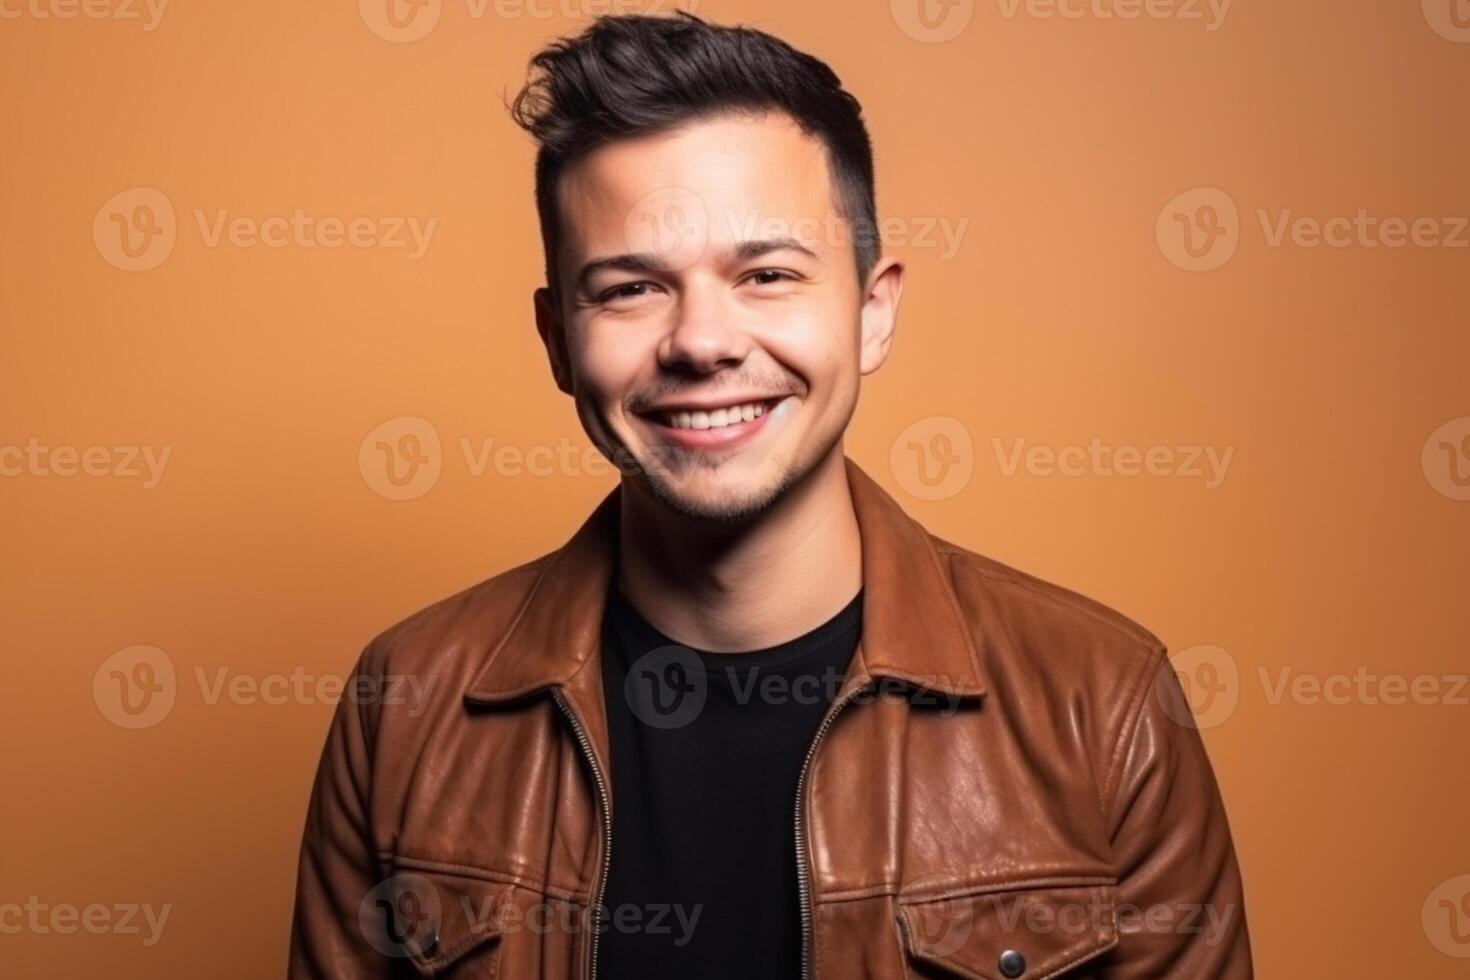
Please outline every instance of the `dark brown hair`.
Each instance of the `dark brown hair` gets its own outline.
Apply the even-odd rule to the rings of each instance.
[[[559,235],[554,186],[562,170],[579,157],[610,141],[664,130],[697,119],[732,111],[782,111],[826,147],[839,209],[851,227],[860,284],[865,279],[878,256],[872,147],[857,99],[842,88],[839,78],[825,63],[764,32],[746,27],[714,25],[683,11],[675,16],[602,16],[579,35],[554,42],[531,59],[528,82],[511,104],[512,117],[539,143],[535,169],[536,199],[546,257],[548,283],[554,288],[555,257]]]

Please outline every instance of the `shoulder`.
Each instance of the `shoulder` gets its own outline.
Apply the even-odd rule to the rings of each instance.
[[[1152,728],[1156,741],[1198,737],[1184,728],[1190,709],[1181,701],[1163,642],[1155,634],[1124,614],[1101,602],[931,535],[941,562],[947,565],[960,607],[969,625],[997,716],[1022,744],[1050,744],[1058,755],[1074,757],[1091,775],[1092,788],[1104,810],[1108,810],[1123,764],[1134,755],[1129,748],[1138,738],[1139,721],[1146,713],[1163,711],[1181,724]]]
[[[555,552],[548,552],[440,599],[404,617],[378,632],[367,644],[358,662],[357,675],[385,681],[396,677],[434,691],[436,700],[459,695],[514,621]]]
[[[1052,698],[1080,699],[1120,707],[1136,698],[1165,660],[1165,646],[1155,634],[1118,610],[1063,586],[1028,573],[954,543],[931,535],[936,551],[951,580],[963,614],[982,653],[982,668],[992,683],[1005,683],[1014,688],[1044,691]]]

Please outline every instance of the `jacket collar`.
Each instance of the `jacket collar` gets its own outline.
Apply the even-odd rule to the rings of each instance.
[[[980,696],[985,690],[971,633],[961,615],[955,591],[928,532],[849,457],[844,460],[861,539],[864,593],[862,636],[845,688],[876,678],[894,678],[923,689],[960,697]],[[517,700],[547,688],[590,687],[597,677],[578,674],[597,663],[605,598],[614,574],[621,486],[609,493],[566,544],[550,555],[533,587],[502,637],[489,639],[491,652],[466,692],[466,699],[480,704]]]

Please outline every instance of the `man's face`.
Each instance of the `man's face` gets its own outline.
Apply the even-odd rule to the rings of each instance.
[[[837,448],[856,404],[860,375],[876,370],[887,356],[902,282],[902,265],[886,258],[859,284],[851,226],[840,215],[824,145],[780,113],[760,115],[724,115],[600,147],[563,171],[557,187],[562,240],[557,258],[558,296],[538,295],[538,322],[560,385],[574,395],[581,421],[595,444],[642,488],[679,513],[705,520],[735,521],[761,512]]]

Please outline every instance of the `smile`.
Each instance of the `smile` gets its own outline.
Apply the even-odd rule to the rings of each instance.
[[[744,402],[706,409],[676,407],[648,412],[643,417],[651,422],[665,441],[688,448],[725,448],[744,443],[763,430],[776,409],[789,399],[787,395],[768,399]]]
[[[689,411],[681,410],[661,412],[657,414],[664,425],[679,429],[713,429],[752,421],[765,413],[777,401],[773,400],[750,402],[707,411],[699,410]]]

